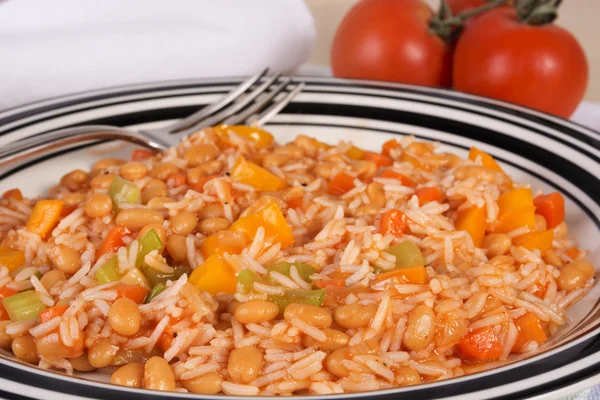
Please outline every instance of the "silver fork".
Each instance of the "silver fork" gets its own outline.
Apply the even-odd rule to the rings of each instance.
[[[267,68],[260,73],[248,79],[215,103],[208,105],[191,115],[165,128],[135,131],[115,126],[101,125],[88,125],[62,129],[44,134],[40,137],[24,139],[6,146],[0,150],[0,167],[47,153],[60,148],[78,143],[99,140],[123,140],[156,150],[163,150],[178,143],[182,138],[203,128],[223,123],[229,125],[254,123],[259,126],[263,125],[285,107],[304,86],[304,83],[299,83],[281,99],[273,101],[276,96],[293,85],[292,78],[282,78],[280,73],[261,80],[268,72]]]

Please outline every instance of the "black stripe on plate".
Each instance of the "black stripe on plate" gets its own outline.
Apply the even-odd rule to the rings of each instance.
[[[37,400],[34,398],[25,396],[15,393],[6,391],[2,389],[0,389],[0,399],[15,400]]]

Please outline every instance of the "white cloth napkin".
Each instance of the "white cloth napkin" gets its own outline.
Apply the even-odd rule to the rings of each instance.
[[[316,33],[312,15],[302,0],[27,0],[0,1],[0,109],[50,97],[93,89],[129,84],[166,80],[208,77],[251,75],[268,66],[277,71],[291,71],[309,58]]]

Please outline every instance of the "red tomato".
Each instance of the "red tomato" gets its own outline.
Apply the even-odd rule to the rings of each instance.
[[[571,115],[583,97],[588,79],[588,67],[585,55],[580,45],[569,32],[553,24],[539,25],[528,25],[519,21],[514,9],[505,7],[493,10],[477,18],[463,33],[458,42],[454,56],[453,77],[455,88],[462,91],[515,103],[566,118]]]
[[[331,54],[331,62],[333,74],[339,77],[390,81],[429,86],[449,86],[451,75],[451,52],[446,42],[438,36],[430,32],[429,25],[433,12],[422,0],[361,0],[344,17],[334,37]]]
[[[485,0],[446,0],[449,7],[453,15],[456,15],[465,11],[479,7],[484,5],[488,2]]]

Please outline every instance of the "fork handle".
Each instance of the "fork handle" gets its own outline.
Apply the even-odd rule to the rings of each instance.
[[[78,143],[96,140],[123,140],[156,150],[162,150],[168,147],[168,144],[162,142],[156,138],[150,137],[141,132],[131,131],[110,126],[96,125],[88,125],[86,126],[67,128],[24,139],[8,145],[4,147],[0,150],[0,167],[4,167],[14,162],[21,161],[40,156],[60,148]]]

